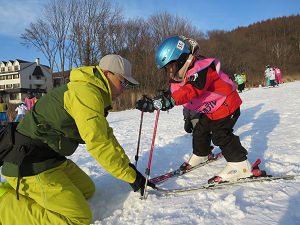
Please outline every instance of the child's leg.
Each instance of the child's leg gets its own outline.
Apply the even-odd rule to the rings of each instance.
[[[0,116],[0,125],[2,125],[2,123],[3,113],[1,111]]]
[[[207,124],[209,119],[205,116],[201,117],[198,122],[195,126],[193,132],[193,154],[194,154],[198,156],[206,156],[210,154],[211,150],[211,133],[209,127]]]
[[[238,84],[238,91],[241,92],[241,84]]]
[[[7,118],[7,117],[6,113],[3,113],[3,118],[6,125],[8,123]]]
[[[270,84],[270,78],[268,76],[267,81],[267,86],[271,85]]]
[[[228,116],[228,117],[218,120],[212,120],[210,124],[210,126],[212,129],[212,140],[215,145],[220,147],[220,149],[221,149],[225,159],[229,162],[238,162],[246,160],[247,150],[241,145],[239,137],[233,134],[233,128],[240,114],[240,110],[238,108],[233,114]]]
[[[275,80],[270,80],[271,85],[273,88],[276,84],[275,85]]]
[[[242,86],[242,92],[245,88],[245,83],[243,83]]]
[[[15,122],[18,122],[21,116],[21,114],[18,114],[15,120]]]

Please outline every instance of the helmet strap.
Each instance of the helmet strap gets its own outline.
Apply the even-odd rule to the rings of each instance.
[[[190,65],[193,60],[194,56],[191,54],[190,54],[187,59],[183,66],[180,68],[178,72],[176,77],[178,77],[178,81],[183,81],[186,73]]]

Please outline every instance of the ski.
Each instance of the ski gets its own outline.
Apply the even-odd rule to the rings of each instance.
[[[183,192],[196,191],[212,190],[217,189],[225,188],[229,186],[241,185],[242,184],[254,182],[261,182],[279,180],[290,180],[294,179],[296,175],[289,175],[275,176],[267,175],[265,176],[257,177],[243,178],[236,181],[229,182],[225,182],[214,184],[209,184],[196,187],[183,188],[173,189],[168,189],[158,188],[158,186],[155,190],[160,193],[165,194],[174,194]]]
[[[213,154],[211,154],[211,156],[208,161],[207,161],[189,169],[184,171],[180,170],[180,168],[179,168],[175,170],[159,176],[149,179],[149,182],[151,182],[155,184],[159,184],[163,182],[172,177],[176,177],[185,174],[194,170],[201,167],[213,162],[223,157],[222,153],[219,153],[215,155]]]

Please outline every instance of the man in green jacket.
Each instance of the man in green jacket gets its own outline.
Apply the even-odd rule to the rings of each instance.
[[[15,145],[25,146],[28,153],[24,159],[20,167],[10,162],[3,162],[2,173],[7,181],[6,185],[0,185],[0,224],[32,224],[90,224],[92,217],[91,211],[86,200],[94,194],[95,186],[93,182],[76,164],[65,157],[72,155],[80,143],[85,143],[87,149],[100,165],[115,177],[129,183],[135,192],[139,190],[143,193],[145,178],[130,162],[128,157],[116,139],[106,119],[107,114],[114,99],[121,95],[128,85],[137,85],[138,83],[131,75],[131,65],[129,61],[118,55],[106,55],[100,61],[99,66],[80,67],[71,71],[69,83],[53,90],[41,98],[27,114],[17,127],[15,134]],[[7,183],[13,187],[7,189]],[[154,187],[150,182],[149,186]]]

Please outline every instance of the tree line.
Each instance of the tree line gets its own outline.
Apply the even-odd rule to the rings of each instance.
[[[215,30],[204,32],[189,20],[163,11],[154,14],[146,18],[124,19],[122,9],[107,0],[50,0],[45,7],[38,20],[30,24],[21,36],[22,43],[27,46],[33,46],[43,53],[48,61],[51,71],[63,71],[82,66],[97,65],[101,57],[107,54],[118,54],[132,62],[132,72],[134,76],[141,84],[137,87],[130,89],[114,103],[114,110],[133,108],[136,100],[145,94],[153,97],[160,88],[167,89],[168,83],[163,72],[156,68],[154,58],[156,48],[165,38],[176,35],[183,35],[197,40],[200,46],[202,55],[219,59],[222,64],[222,70],[229,75],[245,71],[250,85],[255,86],[259,84],[263,78],[264,65],[268,64],[280,66],[284,74],[295,74],[299,71],[300,47],[300,16],[283,17],[256,23],[245,27],[240,27],[231,31]]]

